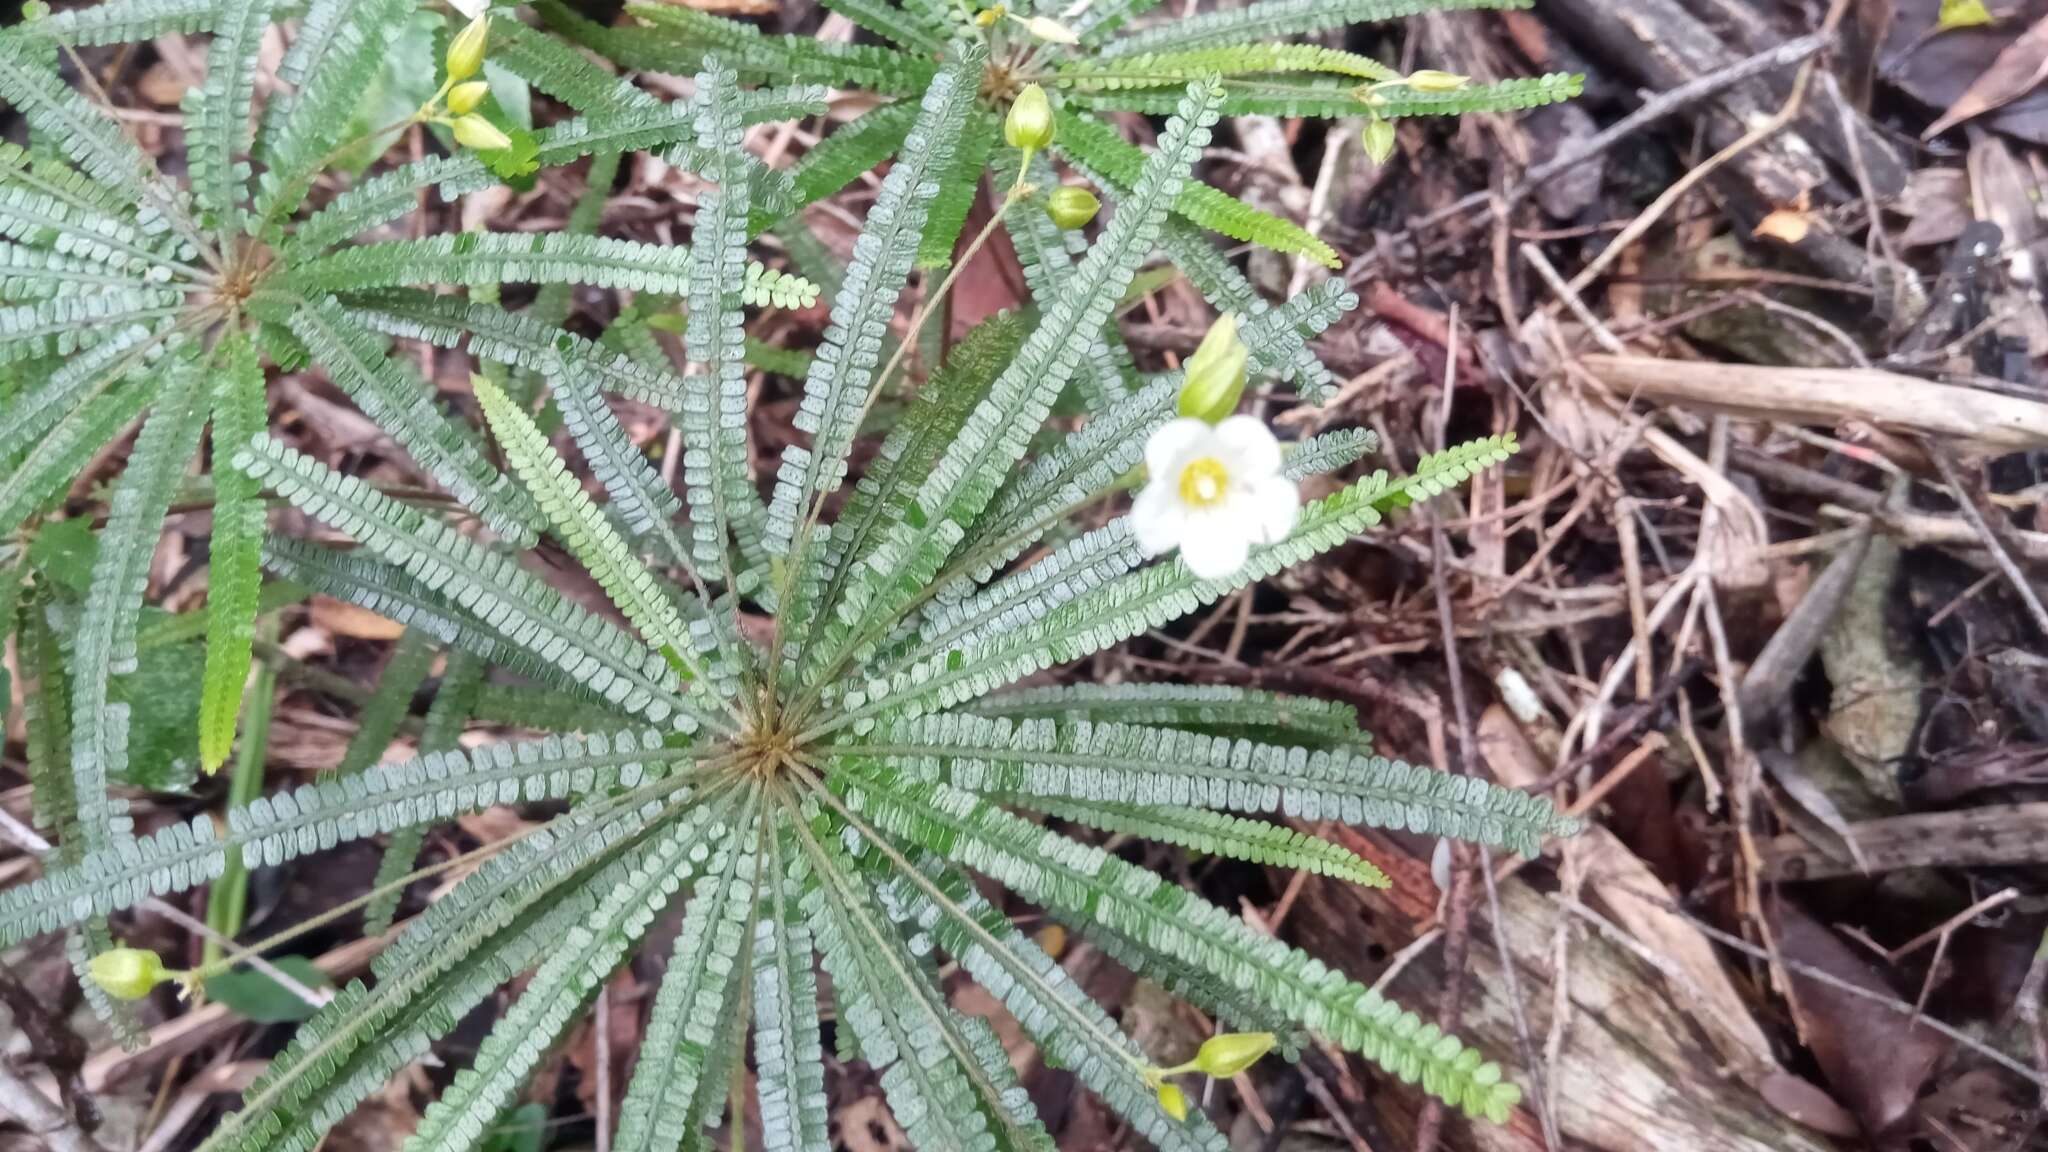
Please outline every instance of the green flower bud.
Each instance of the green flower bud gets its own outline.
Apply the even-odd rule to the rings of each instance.
[[[1019,93],[1011,105],[1004,125],[1005,139],[1010,146],[1029,151],[1035,151],[1046,147],[1052,142],[1054,129],[1049,100],[1043,88],[1037,84],[1029,84]]]
[[[454,86],[447,95],[446,102],[449,111],[458,116],[465,115],[475,111],[489,91],[489,82],[482,80],[472,80]]]
[[[1252,1033],[1224,1033],[1212,1037],[1201,1046],[1194,1061],[1196,1068],[1207,1075],[1218,1078],[1229,1078],[1246,1069],[1274,1047],[1276,1040],[1275,1034],[1268,1032]]]
[[[1161,1082],[1157,1088],[1157,1096],[1160,1107],[1175,1120],[1185,1122],[1189,1112],[1189,1103],[1185,1094],[1179,1086],[1169,1082]]]
[[[508,148],[512,145],[512,140],[482,115],[470,114],[457,117],[451,125],[456,140],[466,147],[480,151],[490,151]]]
[[[1392,155],[1396,146],[1396,130],[1391,121],[1376,117],[1367,122],[1362,132],[1362,146],[1375,165],[1384,164]]]
[[[445,63],[448,80],[459,83],[475,75],[481,68],[487,47],[489,23],[489,14],[482,14],[473,19],[452,41],[447,51]]]
[[[89,962],[88,973],[92,981],[114,998],[126,1001],[138,1000],[148,995],[153,988],[171,977],[157,954],[148,950],[125,947],[117,947],[93,956]]]
[[[1196,350],[1185,363],[1185,379],[1177,401],[1180,416],[1198,418],[1215,425],[1228,417],[1236,410],[1247,381],[1248,350],[1239,338],[1236,317],[1226,314],[1215,321]]]
[[[1423,70],[1408,75],[1405,79],[1406,85],[1414,91],[1432,93],[1446,93],[1460,90],[1470,83],[1470,77],[1437,70]]]
[[[1054,223],[1062,230],[1078,229],[1089,223],[1098,213],[1101,201],[1085,187],[1063,186],[1053,190],[1047,197],[1046,211]]]

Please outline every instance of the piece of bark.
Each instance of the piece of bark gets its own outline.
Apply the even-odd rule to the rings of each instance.
[[[1830,1144],[1789,1121],[1765,1096],[1705,1060],[1693,1013],[1653,964],[1597,934],[1580,934],[1571,942],[1567,994],[1570,1016],[1560,1057],[1548,1070],[1557,1103],[1556,1118],[1567,1147],[1611,1152],[1823,1152]],[[1346,830],[1338,838],[1398,875],[1392,890],[1372,890],[1323,878],[1309,878],[1290,924],[1313,953],[1342,959],[1409,944],[1409,927],[1429,914],[1434,896],[1425,865],[1402,853],[1388,836]],[[1561,908],[1516,877],[1498,883],[1503,926],[1531,1035],[1541,1044],[1553,1014],[1552,954]],[[1484,900],[1475,909],[1461,1035],[1498,1062],[1512,1079],[1531,1089]],[[1446,1147],[1490,1152],[1533,1152],[1544,1144],[1531,1100],[1525,1100],[1507,1126],[1455,1124],[1446,1127]],[[1387,991],[1405,1003],[1426,1011],[1445,986],[1441,949],[1432,948],[1405,967]],[[1375,1099],[1396,1148],[1408,1146],[1420,1100],[1415,1092],[1380,1092]],[[1773,1089],[1780,1100],[1797,1094]]]
[[[2048,802],[2036,802],[1914,814],[1856,823],[1850,826],[1866,867],[1861,869],[1835,846],[1817,847],[1796,836],[1779,836],[1758,844],[1766,878],[1785,881],[1812,880],[1921,867],[1968,868],[2048,863]]]

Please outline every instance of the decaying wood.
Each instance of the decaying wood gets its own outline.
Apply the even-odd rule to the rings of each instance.
[[[1919,867],[1963,868],[2048,863],[2048,802],[2027,803],[1905,815],[1856,823],[1850,826],[1869,872],[1876,873]],[[1787,881],[1810,880],[1855,875],[1860,870],[1839,846],[1818,847],[1797,836],[1783,835],[1759,844],[1768,878]]]
[[[1571,944],[1565,1002],[1570,1013],[1559,1058],[1546,1070],[1566,1147],[1614,1152],[1821,1152],[1832,1145],[1796,1125],[1754,1089],[1702,1056],[1692,992],[1676,988],[1647,960],[1599,936],[1578,936]],[[1396,951],[1408,943],[1412,925],[1427,916],[1427,868],[1382,836],[1340,830],[1338,838],[1399,874],[1394,889],[1378,891],[1312,877],[1291,920],[1307,948],[1319,955],[1359,958],[1378,948]],[[1560,910],[1526,882],[1512,877],[1498,883],[1504,939],[1515,962],[1528,1026],[1539,1036],[1550,1029],[1556,997],[1553,946]],[[1520,1083],[1528,1084],[1498,953],[1491,945],[1494,928],[1483,906],[1474,910],[1476,938],[1490,945],[1472,948],[1462,1031]],[[1544,1146],[1535,1116],[1525,1103],[1508,1126],[1456,1125],[1446,1133],[1446,1147],[1490,1152],[1531,1152]],[[1446,979],[1438,949],[1414,958],[1391,982],[1387,991],[1409,1004],[1433,1004]],[[1412,1093],[1375,1093],[1393,1147],[1407,1147],[1418,1102]]]
[[[1976,389],[1929,381],[1876,369],[1831,369],[1767,367],[1598,355],[1585,356],[1583,366],[1619,395],[1756,419],[1831,425],[1860,421],[1887,429],[1931,435],[1974,449],[2010,452],[2048,447],[2048,404]]]

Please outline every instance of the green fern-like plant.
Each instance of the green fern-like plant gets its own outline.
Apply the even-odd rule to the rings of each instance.
[[[1528,7],[1530,0],[1257,0],[1247,6],[1137,26],[1158,0],[1107,0],[1069,4],[1048,0],[827,0],[826,6],[873,35],[881,43],[835,44],[763,33],[750,24],[678,4],[628,2],[625,27],[596,24],[563,0],[537,0],[535,6],[548,24],[627,67],[659,72],[691,73],[714,54],[754,80],[801,79],[872,91],[885,101],[825,138],[794,167],[792,210],[821,199],[903,151],[917,98],[937,70],[975,54],[979,89],[943,192],[925,221],[919,265],[942,268],[951,261],[981,173],[991,169],[1001,188],[1017,178],[1008,153],[992,147],[1006,108],[1026,86],[1041,85],[1058,100],[1058,128],[1050,150],[1113,204],[1132,194],[1145,157],[1104,116],[1117,110],[1170,114],[1188,82],[1213,77],[1223,85],[1223,113],[1376,121],[1527,108],[1577,96],[1582,78],[1562,73],[1485,85],[1430,72],[1409,77],[1372,58],[1319,45],[1275,41],[1433,11]],[[1339,253],[1301,226],[1195,180],[1179,191],[1171,208],[1177,222],[1337,268]],[[1079,248],[1034,212],[1019,211],[1005,220],[1041,308],[1056,297]],[[1168,255],[1218,308],[1230,312],[1247,306],[1240,276],[1169,247]],[[789,212],[756,205],[753,230],[794,227]],[[1021,175],[1041,193],[1061,178],[1043,159]],[[1112,400],[1127,391],[1112,374],[1083,381]],[[1296,383],[1312,395],[1324,381],[1313,371]],[[1121,353],[1104,364],[1129,364]]]
[[[764,501],[751,473],[742,307],[763,285],[745,257],[761,180],[741,138],[752,98],[717,58],[697,76],[686,141],[708,179],[687,261],[587,246],[568,259],[687,300],[687,371],[575,337],[537,318],[384,279],[354,254],[297,266],[353,284],[281,312],[280,325],[367,396],[397,388],[376,341],[394,335],[455,347],[490,365],[475,391],[511,478],[466,471],[484,445],[450,440],[441,473],[456,506],[403,501],[260,433],[224,447],[238,476],[354,541],[351,549],[271,537],[261,554],[275,575],[396,619],[409,633],[364,723],[390,732],[434,646],[454,654],[419,757],[351,769],[229,810],[137,834],[67,830],[43,877],[0,893],[0,945],[100,924],[80,953],[104,947],[106,917],[158,896],[369,837],[393,837],[382,918],[427,826],[499,804],[561,804],[403,927],[371,970],[308,1020],[205,1143],[208,1152],[301,1152],[511,978],[531,976],[407,1143],[418,1152],[473,1149],[665,907],[684,907],[612,1147],[647,1151],[702,1146],[751,1057],[766,1148],[827,1150],[820,967],[829,975],[840,1049],[873,1065],[896,1114],[920,1148],[949,1151],[1052,1146],[991,1028],[953,1008],[936,974],[940,954],[990,988],[1034,1041],[1160,1149],[1220,1151],[1225,1141],[1204,1115],[1173,1116],[1158,1078],[1181,1053],[1147,1053],[971,881],[983,874],[1229,1024],[1342,1045],[1473,1116],[1503,1121],[1520,1091],[1478,1053],[1346,975],[1063,829],[1064,822],[1370,883],[1373,865],[1274,818],[1330,819],[1471,839],[1527,855],[1576,826],[1539,797],[1381,757],[1346,708],[1260,692],[1165,685],[1013,689],[1017,681],[1160,626],[1379,525],[1387,512],[1451,488],[1516,451],[1506,436],[1423,459],[1403,477],[1376,471],[1303,508],[1296,529],[1220,580],[1141,555],[1125,516],[1088,531],[1076,514],[1117,496],[1146,436],[1172,418],[1180,374],[1150,379],[1070,433],[1049,420],[1055,401],[1096,364],[1116,305],[1153,249],[1177,242],[1173,214],[1227,93],[1213,77],[1189,85],[1124,201],[1040,318],[995,317],[966,337],[909,402],[847,493],[891,317],[978,116],[983,59],[973,49],[934,66],[844,273],[772,496]],[[115,501],[110,520],[162,516],[128,490],[158,491],[189,453],[210,395],[222,426],[242,429],[250,353],[237,335],[175,359]],[[1354,303],[1340,285],[1311,291],[1244,323],[1254,371],[1298,364],[1307,340]],[[605,391],[665,401],[683,442],[682,495],[603,421]],[[556,266],[545,242],[516,254],[483,242],[406,247],[396,258],[437,283],[461,283],[464,257],[486,282]],[[564,599],[525,562],[540,534],[558,540],[612,600],[618,618]],[[545,40],[512,36],[537,85],[571,99],[615,93]],[[1355,463],[1372,438],[1338,432],[1295,447],[1284,467],[1295,479]],[[463,716],[495,712],[540,735],[463,749],[452,737]],[[110,536],[91,585],[132,598],[140,561]],[[557,454],[542,411],[558,411],[606,497],[592,495]],[[104,784],[69,773],[53,785],[95,794],[108,829]],[[514,371],[543,379],[553,408],[509,384]],[[721,45],[751,69],[748,43]]]

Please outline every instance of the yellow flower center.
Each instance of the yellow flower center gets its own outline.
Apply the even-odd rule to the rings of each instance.
[[[1223,499],[1229,479],[1228,470],[1221,461],[1213,457],[1201,457],[1190,462],[1183,468],[1179,480],[1179,493],[1184,503],[1197,508],[1205,508],[1215,505]]]

